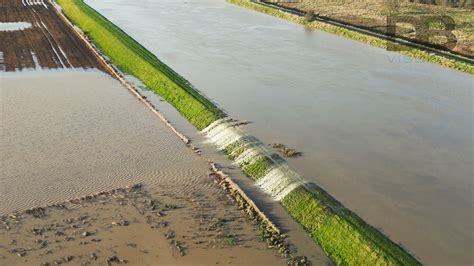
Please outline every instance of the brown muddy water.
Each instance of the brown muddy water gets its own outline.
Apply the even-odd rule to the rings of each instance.
[[[198,181],[208,171],[205,162],[185,149],[183,143],[127,91],[120,83],[100,72],[68,71],[61,72],[47,71],[38,72],[19,72],[1,75],[1,147],[0,211],[3,214],[36,206],[40,206],[133,183],[162,181],[177,182],[184,176],[193,176],[196,186],[203,185]],[[193,186],[184,189],[192,190]]]
[[[471,265],[474,236],[473,209],[473,79],[470,75],[419,61],[330,34],[305,29],[301,26],[228,4],[223,1],[164,1],[88,0],[87,2],[137,40],[220,105],[234,118],[254,121],[245,129],[261,140],[271,143],[279,141],[304,153],[302,157],[289,160],[289,164],[306,178],[319,184],[356,213],[406,247],[425,263],[433,265]]]
[[[182,141],[120,83],[103,73],[95,70],[0,72],[0,265],[38,265],[43,263],[106,264],[107,260],[114,262],[126,261],[132,265],[185,265],[230,263],[252,265],[273,264],[277,265],[287,263],[277,252],[259,239],[258,226],[246,218],[238,208],[217,185],[209,174],[209,164],[185,145]],[[324,264],[329,262],[318,246],[280,210],[286,225],[287,240],[294,256],[307,254],[313,263]],[[20,211],[52,204],[60,204],[44,208],[45,217],[35,217]],[[144,186],[137,190],[113,190],[138,183]],[[100,192],[107,192],[91,199],[75,199],[88,195],[96,195]]]

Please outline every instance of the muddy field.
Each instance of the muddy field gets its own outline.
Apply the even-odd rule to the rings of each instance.
[[[257,234],[258,227],[248,222],[239,212],[234,204],[222,194],[218,193],[206,199],[195,193],[176,193],[154,186],[142,186],[137,184],[132,186],[104,192],[43,208],[37,208],[24,212],[0,217],[0,264],[5,265],[113,265],[118,264],[141,265],[165,265],[178,264],[182,265],[231,263],[244,264],[264,264],[279,265],[284,263],[275,250],[268,249],[267,245],[259,240]],[[216,196],[220,199],[218,206],[210,199]]]
[[[48,69],[67,68],[94,68],[103,69],[102,65],[96,59],[90,50],[83,42],[62,20],[52,5],[45,0],[0,0],[0,25],[7,25],[13,22],[21,23],[30,26],[17,29],[5,27],[0,27],[0,71],[12,71],[26,69],[35,69],[44,68]]]

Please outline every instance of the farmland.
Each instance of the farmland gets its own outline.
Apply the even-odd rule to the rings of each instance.
[[[387,1],[380,0],[358,1],[338,1],[304,0],[297,3],[282,3],[285,7],[295,8],[304,11],[313,10],[321,16],[329,17],[358,26],[370,28],[382,32],[387,30],[387,16],[409,16],[413,18],[420,19],[432,16],[446,16],[452,19],[455,23],[455,28],[453,32],[457,40],[456,45],[450,49],[455,52],[468,56],[474,56],[474,19],[472,7],[467,5],[459,7],[434,5],[418,3],[415,1],[397,1],[396,4],[391,4]],[[397,25],[397,33],[398,35],[417,40],[416,31],[412,25],[401,23]],[[441,38],[431,38],[430,41],[433,45],[437,43],[441,44],[446,41]]]
[[[300,15],[296,15],[279,9],[272,5],[257,3],[247,0],[227,0],[227,2],[283,19],[303,25],[309,29],[315,29],[338,35],[364,43],[380,48],[386,49],[391,51],[395,51],[403,55],[428,62],[441,65],[445,67],[456,69],[468,73],[474,73],[474,67],[471,62],[472,60],[463,55],[455,54],[429,47],[420,49],[416,47],[412,47],[413,43],[409,42],[400,44],[397,36],[394,40],[386,40],[384,35],[380,33],[375,33],[371,30],[362,29],[362,34],[360,26],[353,26],[344,22],[335,25],[317,20],[309,21],[304,17]],[[470,46],[469,39],[464,41],[462,47]],[[467,48],[462,48],[463,52]],[[408,32],[413,33],[410,29]],[[468,18],[470,13],[468,11]],[[462,17],[466,17],[464,14]]]
[[[30,26],[22,29],[0,31],[0,52],[0,70],[10,71],[40,68],[48,69],[69,68],[94,68],[103,69],[103,67],[84,43],[64,22],[56,12],[54,7],[48,2],[44,1],[36,1],[0,0],[0,19],[1,23],[22,23]]]

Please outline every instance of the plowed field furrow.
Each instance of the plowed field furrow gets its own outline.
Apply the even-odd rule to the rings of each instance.
[[[61,18],[56,12],[55,8],[48,1],[14,0],[0,0],[0,23],[10,22],[25,22],[31,24],[31,27],[16,30],[4,31],[0,31],[0,71],[13,71],[27,69],[41,68],[46,69],[69,68],[96,68],[104,70],[103,67],[86,44]]]

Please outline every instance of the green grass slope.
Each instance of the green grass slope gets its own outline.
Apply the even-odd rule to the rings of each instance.
[[[289,194],[282,200],[282,204],[294,218],[297,221],[303,226],[310,235],[323,249],[328,256],[338,265],[422,265],[415,258],[376,229],[366,223],[355,214],[346,209],[319,187],[314,186],[312,189],[301,187],[297,188]]]
[[[133,75],[149,88],[153,90],[171,104],[189,121],[199,129],[204,128],[212,122],[221,117],[225,116],[223,112],[191,86],[190,83],[162,62],[155,56],[136,41],[108,20],[86,4],[81,0],[57,0],[57,2],[62,8],[65,15],[88,35],[99,49],[110,58],[111,62],[126,74]]]
[[[301,224],[309,234],[323,249],[330,258],[339,265],[422,265],[414,257],[375,228],[365,222],[355,214],[347,209],[322,189],[314,184],[309,184],[305,187],[301,186],[291,192],[280,202],[297,222]],[[270,158],[265,155],[259,157],[247,164],[240,165],[246,175],[256,181],[265,176],[280,158]],[[252,140],[241,139],[227,146],[223,151],[231,160],[236,160],[238,156],[253,146],[246,145],[246,141],[252,143]]]

